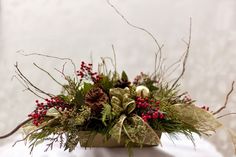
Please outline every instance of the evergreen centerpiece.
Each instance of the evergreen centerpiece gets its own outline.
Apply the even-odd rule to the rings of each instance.
[[[188,96],[186,92],[180,93],[179,86],[177,83],[182,74],[174,83],[170,84],[164,81],[157,74],[149,75],[142,73],[136,77],[132,83],[129,81],[127,74],[123,71],[120,76],[116,70],[107,72],[107,68],[104,59],[103,64],[99,64],[99,71],[93,72],[93,65],[82,62],[79,70],[76,71],[76,76],[66,76],[62,70],[61,73],[67,83],[63,84],[60,83],[46,71],[35,64],[34,65],[46,73],[55,81],[63,87],[61,93],[56,95],[45,92],[41,90],[30,82],[23,74],[20,70],[17,64],[15,65],[19,78],[25,82],[29,91],[40,97],[43,101],[36,100],[36,109],[27,116],[30,118],[23,122],[8,134],[0,138],[5,138],[11,135],[20,128],[23,128],[25,135],[24,140],[29,142],[29,146],[32,150],[38,143],[49,141],[46,150],[53,147],[54,142],[59,142],[61,147],[72,152],[78,144],[84,147],[102,146],[109,147],[114,147],[121,146],[129,148],[147,146],[155,146],[161,143],[160,141],[161,133],[168,133],[170,136],[182,133],[194,142],[193,133],[200,135],[209,135],[222,125],[214,115],[220,112],[223,108],[215,112],[210,112],[208,107],[200,107]],[[31,87],[41,94],[46,95],[46,98],[40,96],[29,87]],[[226,98],[225,107],[229,96],[233,90],[233,82],[232,87]]]

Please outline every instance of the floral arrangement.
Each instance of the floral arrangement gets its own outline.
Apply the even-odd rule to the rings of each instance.
[[[28,89],[44,101],[36,100],[36,107],[34,111],[28,115],[28,119],[22,123],[10,133],[0,138],[6,138],[22,127],[25,133],[24,140],[29,142],[31,150],[39,143],[49,141],[47,149],[52,148],[55,142],[59,142],[61,147],[72,152],[78,144],[85,147],[90,147],[94,146],[92,141],[98,133],[103,138],[102,142],[106,143],[111,139],[119,143],[128,148],[140,146],[154,146],[160,144],[161,133],[167,133],[172,136],[182,133],[194,142],[193,133],[200,135],[209,135],[222,125],[214,115],[220,112],[223,108],[215,112],[209,111],[209,107],[204,106],[200,107],[195,104],[195,101],[190,98],[186,92],[180,94],[179,84],[177,84],[178,79],[171,85],[162,80],[158,75],[150,75],[141,73],[131,82],[125,72],[118,74],[116,70],[107,72],[107,68],[104,59],[101,65],[99,63],[99,70],[95,72],[92,64],[83,62],[81,64],[79,70],[76,70],[76,76],[66,76],[63,71],[61,73],[67,83],[63,84],[60,83],[46,71],[35,64],[34,65],[45,72],[55,81],[62,86],[62,92],[56,95],[45,92],[41,90],[30,82],[20,70],[17,64],[15,65],[19,78],[26,82]],[[33,87],[38,92],[46,95],[46,98],[40,96],[29,87]],[[229,96],[233,90],[233,83],[232,88],[228,94],[226,104]]]

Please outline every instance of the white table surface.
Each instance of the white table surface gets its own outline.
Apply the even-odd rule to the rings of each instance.
[[[20,135],[16,135],[16,136],[4,144],[0,140],[0,157],[32,157],[30,156],[37,157],[128,157],[127,149],[123,148],[88,148],[85,150],[84,148],[78,147],[72,152],[70,153],[66,151],[66,152],[56,146],[51,150],[44,152],[45,146],[44,144],[38,145],[34,150],[32,155],[29,154],[29,149],[25,146],[23,141],[14,146],[16,147],[12,147],[13,143],[18,139],[22,139]],[[215,148],[214,146],[205,140],[200,138],[197,135],[195,138],[196,147],[194,149],[192,142],[188,140],[182,135],[180,135],[178,140],[174,140],[174,142],[167,137],[169,136],[163,135],[161,139],[162,143],[162,148],[161,146],[155,147],[138,149],[138,148],[133,149],[134,151],[134,157],[223,157]]]

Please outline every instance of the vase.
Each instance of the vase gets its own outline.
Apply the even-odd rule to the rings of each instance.
[[[80,146],[83,147],[107,147],[111,148],[120,147],[125,147],[125,141],[123,140],[120,141],[120,143],[116,142],[118,141],[112,138],[111,138],[107,140],[103,140],[105,139],[103,135],[98,133],[93,137],[95,138],[89,138],[88,140],[84,141],[80,141]],[[143,144],[143,147],[148,147],[159,146],[157,145],[153,145]],[[133,143],[132,146],[135,147],[140,147],[140,144]],[[160,139],[161,137],[162,132],[161,134],[161,132],[157,132],[157,136],[158,135]],[[83,133],[87,133],[89,132],[85,132]]]

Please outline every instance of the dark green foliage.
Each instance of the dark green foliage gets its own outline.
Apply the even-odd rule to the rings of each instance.
[[[128,77],[126,73],[124,72],[126,71],[122,71],[121,79],[122,81],[127,82],[128,81]]]
[[[110,78],[109,76],[102,76],[102,81],[101,79],[100,84],[105,93],[107,93],[108,94],[110,89],[113,87],[113,82]]]
[[[74,95],[72,103],[75,104],[80,107],[80,106],[84,104],[84,94],[82,90],[77,90],[75,93],[75,97]]]
[[[83,95],[86,95],[93,86],[91,83],[86,83],[86,81],[83,85],[83,91],[82,89]]]

